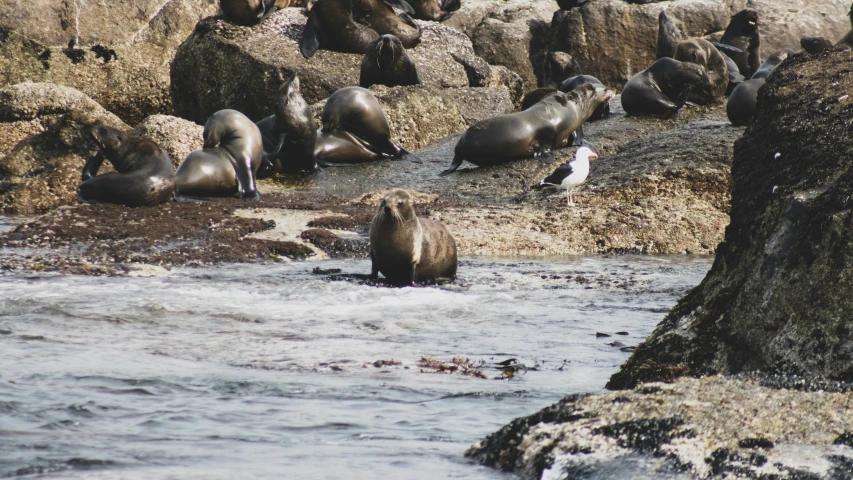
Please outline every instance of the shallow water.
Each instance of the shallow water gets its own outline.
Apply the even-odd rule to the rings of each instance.
[[[330,261],[305,263],[237,265],[202,269],[174,269],[161,277],[96,277],[51,275],[0,275],[0,476],[49,474],[50,478],[442,478],[490,479],[511,477],[465,460],[464,449],[516,417],[533,413],[571,392],[600,391],[609,376],[630,354],[606,343],[618,341],[630,346],[640,342],[686,290],[699,282],[710,266],[710,259],[620,256],[549,260],[466,259],[460,263],[460,279],[447,286],[397,289],[368,286],[311,273],[313,267],[368,273],[368,261]],[[497,369],[485,368],[488,379],[419,372],[418,360],[427,356],[446,361],[456,356],[492,363],[515,357],[529,369],[504,380]],[[374,367],[375,360],[401,361],[399,366]],[[615,335],[597,339],[596,331]]]

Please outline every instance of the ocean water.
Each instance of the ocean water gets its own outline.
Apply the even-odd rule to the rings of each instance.
[[[360,260],[232,265],[212,268],[176,268],[155,277],[93,277],[50,274],[0,274],[0,477],[43,478],[253,478],[498,479],[514,477],[473,463],[462,456],[469,445],[518,417],[531,414],[570,393],[601,391],[609,376],[630,356],[629,347],[641,342],[687,290],[702,281],[712,259],[683,257],[600,256],[556,259],[463,258],[456,283],[441,286],[394,288],[372,286],[313,273],[312,269],[339,269],[344,273],[369,273],[369,262]],[[478,366],[486,378],[437,373],[419,366],[422,358],[448,362],[456,356]],[[509,379],[494,364],[514,358],[523,366]]]

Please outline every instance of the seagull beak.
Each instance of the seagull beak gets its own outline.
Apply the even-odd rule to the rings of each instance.
[[[599,155],[594,152],[592,152],[589,156],[589,160],[597,159]]]

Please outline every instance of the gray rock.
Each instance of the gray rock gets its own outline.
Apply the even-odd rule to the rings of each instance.
[[[172,98],[177,115],[202,123],[215,111],[225,108],[237,109],[256,120],[272,114],[271,100],[285,78],[296,72],[300,77],[303,95],[309,103],[319,102],[341,87],[358,84],[362,55],[350,54],[321,50],[310,59],[303,58],[298,48],[306,19],[304,9],[287,8],[273,14],[263,23],[255,27],[236,26],[217,18],[208,18],[199,23],[193,33],[179,49],[172,65]],[[421,44],[408,50],[416,64],[424,85],[447,88],[467,87],[471,84],[466,66],[480,71],[471,75],[490,79],[487,69],[476,57],[470,41],[465,35],[454,29],[435,22],[418,22],[423,31]],[[483,80],[491,87],[496,82]]]
[[[0,148],[0,210],[6,213],[30,214],[46,212],[59,206],[76,203],[82,168],[86,160],[96,147],[87,132],[92,125],[100,124],[123,129],[129,128],[123,122],[84,94],[70,87],[41,83],[24,83],[3,88],[0,92],[0,129],[0,137],[18,140],[14,144],[3,142]],[[110,171],[109,165],[105,163],[103,172]]]
[[[747,7],[757,9],[760,15],[762,52],[774,52],[787,47],[796,48],[802,36],[825,36],[831,38],[841,38],[849,29],[846,3],[833,0],[777,2],[766,0],[678,0],[640,5],[630,4],[620,0],[598,0],[586,4],[582,7],[555,13],[551,24],[550,50],[568,52],[578,61],[585,74],[593,75],[609,86],[622,85],[634,74],[648,67],[655,59],[659,12],[665,9],[686,37],[700,37],[712,32],[717,32],[711,39],[719,38],[727,25],[731,15]]]
[[[40,0],[26,3],[15,0],[0,5],[0,87],[25,81],[47,81],[77,88],[129,122],[137,122],[149,114],[170,112],[169,83],[169,65],[176,49],[191,31],[199,19],[218,12],[216,0],[170,0],[165,2],[150,0],[115,2]]]
[[[735,144],[731,221],[713,267],[703,282],[680,302],[607,384],[611,388],[628,388],[642,381],[655,379],[658,371],[675,368],[694,375],[722,372],[762,371],[850,381],[853,377],[853,338],[847,313],[853,307],[846,259],[853,255],[848,203],[853,194],[849,157],[852,146],[848,128],[853,119],[850,94],[853,78],[844,73],[853,58],[851,50],[835,50],[816,58],[796,53],[776,69],[759,92],[757,111],[741,139]]]

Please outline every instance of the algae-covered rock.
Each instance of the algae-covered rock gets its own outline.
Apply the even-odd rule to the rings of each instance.
[[[655,379],[655,369],[649,365],[678,366],[693,376],[719,372],[757,371],[783,373],[853,381],[853,330],[848,313],[853,310],[851,263],[853,256],[851,201],[853,194],[853,97],[853,78],[848,70],[853,58],[851,50],[837,50],[816,58],[797,53],[781,64],[760,91],[756,116],[735,146],[731,221],[712,268],[703,282],[684,297],[607,385],[611,388],[628,388],[640,381]]]
[[[84,94],[70,87],[43,83],[23,83],[0,89],[0,137],[16,139],[15,144],[3,142],[0,152],[0,208],[3,212],[28,214],[45,212],[62,205],[76,203],[82,168],[86,160],[96,147],[87,132],[92,125],[100,124],[123,129],[129,128],[121,120]],[[109,166],[105,164],[104,171],[109,171]]]
[[[0,3],[0,87],[25,81],[44,81],[71,86],[78,89],[132,124],[151,114],[172,112],[169,94],[169,65],[177,47],[192,30],[199,19],[216,13],[219,9],[217,0],[154,0],[97,2],[92,1],[40,0],[27,2],[13,0]]]

